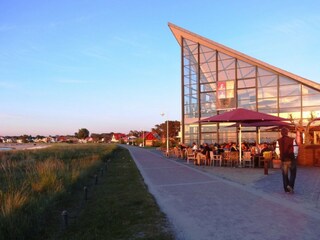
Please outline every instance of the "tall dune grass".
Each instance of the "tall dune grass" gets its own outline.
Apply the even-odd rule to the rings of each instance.
[[[99,169],[104,160],[115,148],[111,145],[92,144],[88,145],[59,145],[44,149],[25,151],[16,151],[0,152],[0,235],[1,239],[31,239],[35,236],[40,234],[45,225],[46,214],[53,214],[48,211],[56,201],[60,199],[78,183],[85,180],[89,176]]]

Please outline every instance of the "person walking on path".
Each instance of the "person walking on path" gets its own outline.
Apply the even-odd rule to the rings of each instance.
[[[320,175],[320,168],[303,168],[298,172],[302,179],[296,185],[297,190],[303,188],[303,194],[298,193],[290,197],[284,194],[279,194],[279,191],[274,191],[275,186],[279,184],[278,180],[280,172],[276,171],[266,177],[262,174],[261,170],[252,168],[228,168],[196,166],[180,159],[164,157],[159,150],[140,148],[128,145],[120,145],[129,150],[141,174],[149,192],[153,195],[162,212],[166,215],[173,230],[176,240],[223,240],[227,239],[266,240],[320,240],[319,224],[320,218],[320,200],[315,202],[314,188],[320,189],[319,182],[315,184]],[[295,219],[289,222],[288,219]]]
[[[282,163],[282,174],[284,191],[290,193],[294,193],[294,188],[297,170],[297,161],[296,157],[294,153],[294,147],[295,139],[291,137],[288,136],[289,130],[288,128],[284,127],[281,129],[281,133],[282,137],[277,140],[279,145],[280,154],[280,158]],[[289,175],[290,172],[290,177]]]

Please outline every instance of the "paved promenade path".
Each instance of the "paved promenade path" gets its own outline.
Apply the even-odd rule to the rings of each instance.
[[[298,168],[295,194],[285,194],[282,189],[281,174],[279,169],[271,169],[268,176],[263,174],[263,169],[197,166],[187,163],[183,160],[163,157],[158,151],[129,146],[125,146],[130,152],[140,171],[149,190],[154,196],[162,211],[166,214],[176,233],[176,239],[193,240],[209,239],[220,240],[236,240],[240,239],[253,240],[302,240],[320,240],[320,168]]]

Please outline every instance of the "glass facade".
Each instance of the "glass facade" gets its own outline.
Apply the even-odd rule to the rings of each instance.
[[[248,62],[233,56],[214,46],[212,48],[202,45],[200,41],[190,40],[181,36],[180,43],[181,47],[182,67],[182,127],[182,141],[187,144],[194,142],[220,143],[233,141],[237,141],[237,129],[234,127],[228,127],[231,123],[200,123],[199,120],[236,108],[244,108],[286,118],[292,118],[296,120],[302,120],[306,125],[311,115],[320,117],[320,93],[319,89],[302,82],[297,79],[291,78],[269,67],[269,65],[264,66],[260,61],[256,65],[252,59]],[[274,132],[266,131],[266,128],[261,128],[261,141],[268,142],[275,140],[279,136],[277,131]],[[256,128],[244,128],[242,138],[247,141],[253,142],[256,138]]]

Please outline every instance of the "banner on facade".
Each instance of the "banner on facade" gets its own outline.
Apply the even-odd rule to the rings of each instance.
[[[217,100],[216,103],[217,110],[221,110],[225,109],[234,108],[236,107],[235,88],[235,81],[233,80],[230,80],[226,81],[219,81],[217,82],[216,99]]]

